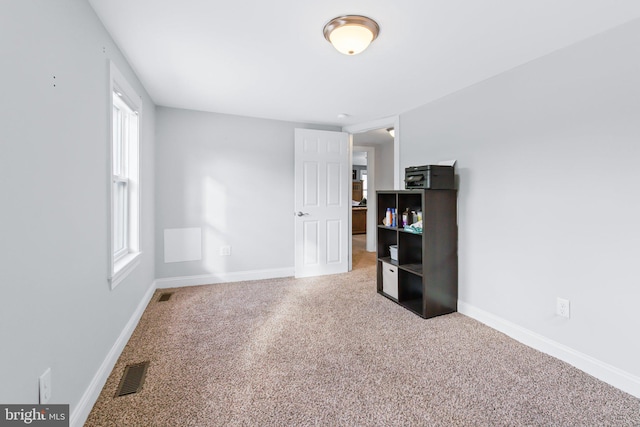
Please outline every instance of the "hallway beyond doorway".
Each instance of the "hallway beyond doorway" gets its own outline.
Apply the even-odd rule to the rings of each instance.
[[[355,270],[369,267],[375,265],[376,259],[375,252],[366,252],[366,234],[361,234],[357,235],[352,235],[352,270]]]

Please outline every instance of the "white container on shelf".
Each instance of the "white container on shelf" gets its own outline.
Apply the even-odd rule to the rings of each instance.
[[[397,267],[391,264],[386,262],[382,262],[382,272],[383,292],[388,295],[398,300],[398,274]]]
[[[397,245],[391,245],[389,246],[390,252],[390,256],[393,261],[397,261],[398,260],[397,251]]]

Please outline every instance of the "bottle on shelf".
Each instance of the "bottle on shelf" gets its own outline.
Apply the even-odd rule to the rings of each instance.
[[[385,190],[377,192],[378,214],[382,214],[385,219],[385,226],[377,227],[377,271],[376,288],[377,292],[425,319],[456,312],[458,298],[457,195],[455,190],[437,190],[415,189],[413,190]],[[385,213],[391,216],[391,223],[384,217]],[[426,218],[431,220],[425,224]]]

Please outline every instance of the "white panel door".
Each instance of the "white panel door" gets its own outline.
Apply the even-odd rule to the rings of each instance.
[[[351,209],[349,194],[351,179],[349,155],[349,138],[347,133],[301,129],[295,129],[295,277],[304,277],[347,272],[349,265],[349,220]]]

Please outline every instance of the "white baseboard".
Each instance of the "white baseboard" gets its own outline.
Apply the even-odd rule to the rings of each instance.
[[[458,308],[459,312],[507,335],[528,346],[568,363],[592,376],[640,399],[640,378],[620,369],[543,336],[458,299]]]
[[[70,427],[80,427],[84,424],[90,413],[115,365],[125,346],[129,340],[156,289],[155,281],[149,288],[117,339],[111,348],[103,362],[77,405],[70,414]]]
[[[192,286],[223,283],[243,281],[269,279],[273,278],[290,277],[294,275],[294,268],[284,268],[282,269],[254,270],[250,271],[213,274],[163,278],[157,279],[155,281],[157,288],[162,289],[168,288]]]
[[[108,353],[79,402],[70,415],[70,427],[79,427],[84,424],[89,415],[118,359],[136,327],[156,289],[199,285],[250,280],[255,280],[294,276],[294,268],[286,268],[283,269],[259,270],[211,275],[190,276],[156,279],[151,285],[139,303],[136,309]]]

